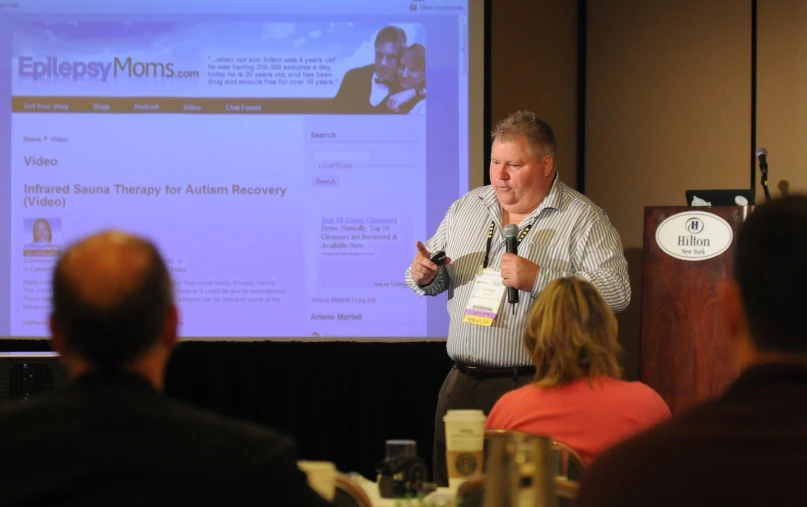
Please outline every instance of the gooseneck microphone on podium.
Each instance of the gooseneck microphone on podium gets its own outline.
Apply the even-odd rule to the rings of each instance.
[[[519,232],[518,226],[514,224],[509,224],[504,227],[505,244],[507,253],[518,254],[518,243],[517,239]],[[518,289],[509,287],[508,286],[507,293],[508,302],[513,306],[513,312],[515,312],[515,306],[519,301]]]
[[[768,177],[767,150],[764,148],[759,148],[756,152],[756,156],[759,162],[760,169],[761,175],[761,182],[765,196],[766,202],[770,202],[771,198],[768,186]]]

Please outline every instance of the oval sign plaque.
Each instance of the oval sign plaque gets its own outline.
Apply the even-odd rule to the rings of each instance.
[[[684,212],[668,217],[656,228],[656,242],[664,252],[673,257],[687,261],[699,261],[714,258],[727,250],[733,241],[733,229],[723,218],[708,212],[691,211],[693,212]]]

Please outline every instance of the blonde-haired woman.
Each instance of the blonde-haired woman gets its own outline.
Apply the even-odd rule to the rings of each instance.
[[[601,452],[631,435],[670,417],[669,408],[657,393],[643,383],[622,381],[617,358],[621,350],[617,340],[618,321],[598,291],[591,283],[579,278],[562,278],[549,283],[534,303],[530,312],[523,342],[537,369],[534,383],[508,393],[500,398],[491,411],[486,424],[488,429],[511,429],[534,434],[547,435],[572,447],[588,462]]]

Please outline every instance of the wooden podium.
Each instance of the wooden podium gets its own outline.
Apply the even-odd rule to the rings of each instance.
[[[704,208],[678,207],[645,207],[644,236],[644,257],[640,378],[662,396],[675,414],[720,394],[737,375],[730,354],[725,327],[720,315],[718,293],[720,282],[730,279],[736,232],[752,208],[736,206]],[[720,229],[727,239],[722,253],[703,260],[675,258],[678,253],[693,251],[688,245],[702,243],[707,235],[689,234],[698,228],[711,230]],[[670,234],[680,234],[675,240],[674,246],[686,245],[676,250],[658,239],[663,230],[669,240]],[[715,215],[720,218],[703,217],[703,214]],[[697,214],[706,220],[698,222]]]

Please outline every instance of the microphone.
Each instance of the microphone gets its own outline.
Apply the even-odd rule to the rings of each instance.
[[[505,244],[507,253],[512,253],[517,255],[518,245],[517,237],[519,233],[518,225],[513,224],[509,224],[504,227]],[[514,288],[508,287],[507,292],[508,302],[513,305],[519,302],[518,290]]]
[[[765,196],[766,202],[770,202],[771,198],[768,186],[768,177],[767,150],[764,148],[758,148],[756,151],[756,156],[759,162],[760,169],[761,175],[761,182]]]
[[[767,175],[768,169],[767,159],[766,158],[768,154],[766,148],[759,148],[756,152],[756,156],[759,161],[760,169],[763,175]]]

